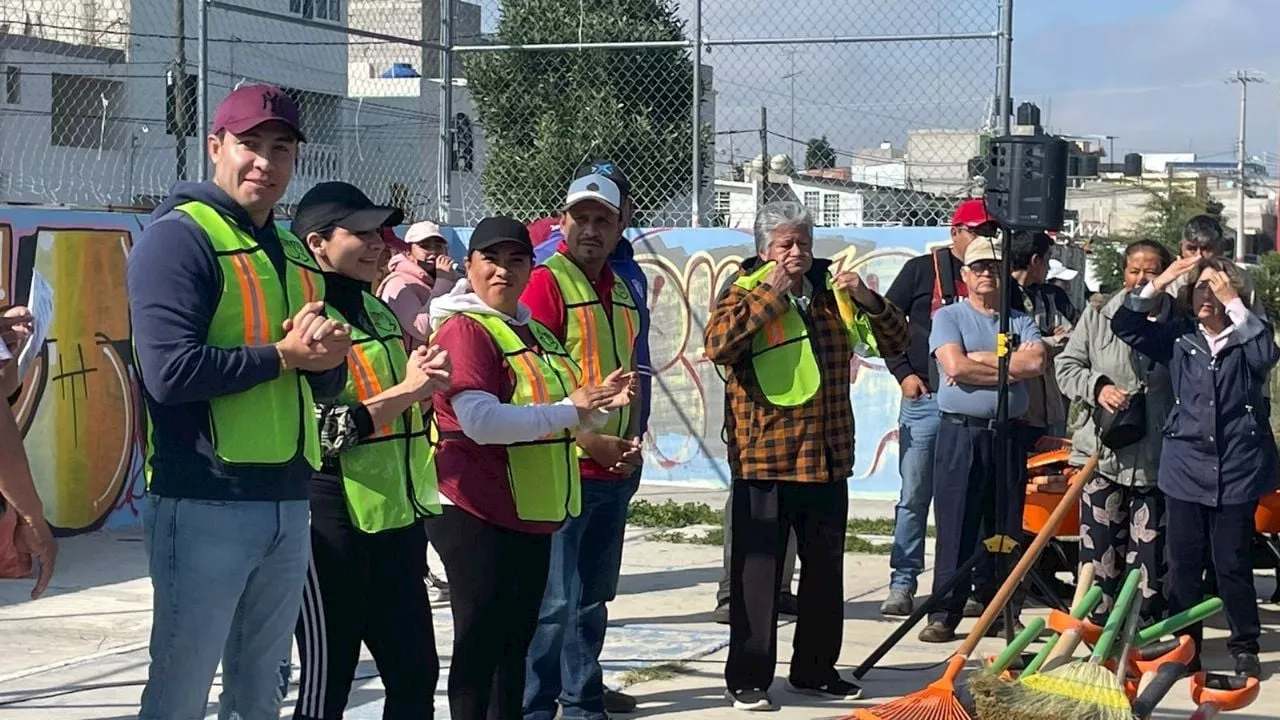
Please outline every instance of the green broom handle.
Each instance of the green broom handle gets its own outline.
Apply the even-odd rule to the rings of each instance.
[[[1027,625],[1001,653],[987,670],[987,674],[998,675],[1008,668],[1028,645],[1043,632],[1046,623],[1044,618],[1035,618],[1031,623]]]
[[[1135,600],[1141,580],[1141,569],[1134,568],[1128,575],[1117,598],[1115,606],[1109,616],[1101,636],[1095,647],[1091,658],[1092,662],[1101,663],[1109,656],[1115,640],[1128,618],[1130,608]]]
[[[1140,648],[1150,644],[1169,634],[1174,633],[1196,623],[1200,622],[1221,611],[1223,607],[1223,601],[1216,596],[1205,600],[1189,609],[1165,619],[1139,631],[1135,639],[1134,646]]]
[[[1104,593],[1100,586],[1092,586],[1080,601],[1074,605],[1071,611],[1071,615],[1074,619],[1081,620],[1088,616],[1100,602]],[[1036,673],[1044,663],[1052,652],[1057,643],[1058,633],[1053,633],[1046,640],[1044,645],[1018,677],[1027,677]]]

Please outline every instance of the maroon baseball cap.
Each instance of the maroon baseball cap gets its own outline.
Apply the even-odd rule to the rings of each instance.
[[[299,109],[293,99],[279,87],[268,85],[244,85],[234,90],[218,105],[213,118],[211,132],[225,131],[238,135],[269,121],[277,121],[285,125],[295,132],[299,142],[306,142],[301,126]]]

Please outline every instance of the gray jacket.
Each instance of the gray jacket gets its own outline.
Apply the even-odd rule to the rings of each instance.
[[[1121,485],[1150,488],[1156,485],[1163,438],[1161,430],[1174,402],[1168,367],[1153,362],[1128,346],[1111,329],[1111,320],[1127,294],[1121,291],[1109,299],[1102,309],[1087,308],[1074,329],[1066,346],[1055,362],[1056,377],[1064,394],[1084,404],[1083,423],[1073,436],[1070,464],[1082,467],[1094,451],[1100,447],[1092,417],[1097,388],[1110,383],[1130,393],[1146,385],[1146,402],[1147,435],[1139,442],[1115,452],[1102,446],[1098,473]],[[1172,311],[1171,297],[1162,296],[1160,314],[1167,318]]]

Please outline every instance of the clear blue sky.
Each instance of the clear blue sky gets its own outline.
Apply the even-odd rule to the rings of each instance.
[[[1117,151],[1195,151],[1212,159],[1230,160],[1237,134],[1239,85],[1221,82],[1237,68],[1267,72],[1270,83],[1250,86],[1249,153],[1275,152],[1280,138],[1280,0],[1015,0],[1014,92],[1016,101],[1033,100],[1047,113],[1049,126],[1063,133],[1117,135]]]

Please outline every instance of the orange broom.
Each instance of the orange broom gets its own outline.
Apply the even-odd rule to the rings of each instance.
[[[842,720],[969,720],[969,716],[955,694],[955,683],[973,651],[996,620],[1020,584],[1054,536],[1067,514],[1074,510],[1085,485],[1094,474],[1099,458],[1096,452],[1081,470],[1073,476],[1069,488],[975,625],[969,632],[963,644],[950,659],[942,677],[922,690],[910,695],[867,709],[857,710]]]

